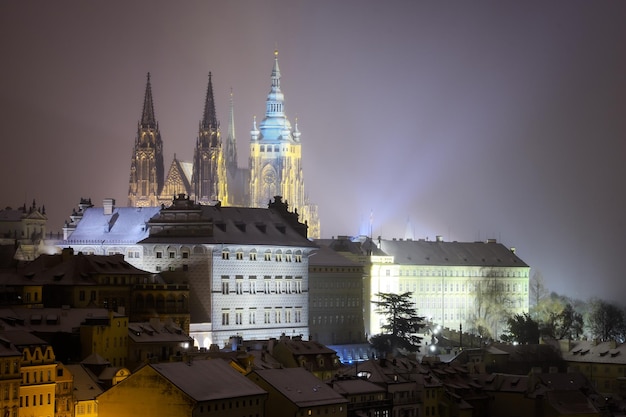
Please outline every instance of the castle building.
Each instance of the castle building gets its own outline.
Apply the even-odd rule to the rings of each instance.
[[[331,240],[322,240],[316,242],[326,245],[363,264],[366,270],[363,305],[370,307],[364,309],[366,332],[371,335],[380,333],[385,320],[370,300],[377,300],[377,293],[410,293],[418,314],[430,325],[458,329],[483,336],[497,339],[506,328],[505,316],[527,312],[529,303],[529,266],[516,255],[515,251],[491,239],[486,242],[446,242],[440,236],[434,241],[423,240],[381,239],[375,242],[368,238],[350,240],[347,236]]]
[[[231,93],[228,133],[225,141],[223,141],[215,104],[211,73],[209,78],[203,112],[196,141],[192,163],[180,161],[175,156],[166,175],[163,162],[163,143],[154,109],[150,74],[148,74],[141,119],[139,123],[131,163],[128,198],[128,206],[133,207],[154,207],[169,203],[174,195],[184,194],[190,196],[191,200],[207,206],[219,202],[223,206],[266,207],[274,196],[279,195],[301,216],[301,220],[309,226],[308,236],[315,238],[320,237],[320,230],[317,206],[309,202],[304,189],[300,132],[296,123],[293,128],[284,111],[284,96],[280,87],[281,76],[278,64],[277,52],[275,52],[270,91],[267,98],[265,117],[258,127],[255,118],[251,134],[249,166],[243,169],[238,166],[234,120],[234,107]]]
[[[180,194],[168,206],[137,208],[126,207],[118,208],[109,199],[103,208],[83,206],[62,245],[86,254],[123,254],[131,265],[157,275],[163,282],[162,289],[175,288],[181,285],[188,285],[190,322],[190,334],[199,346],[208,348],[215,344],[224,346],[232,336],[242,337],[246,340],[279,337],[284,333],[309,338],[308,316],[309,304],[308,256],[316,247],[307,237],[307,226],[299,221],[299,215],[288,210],[288,204],[278,197],[266,208],[225,207],[220,204],[207,205],[194,202],[190,197]],[[151,299],[153,308],[175,312],[179,298],[152,297],[147,293],[140,304],[138,296],[133,299],[133,308],[143,312],[140,307]]]

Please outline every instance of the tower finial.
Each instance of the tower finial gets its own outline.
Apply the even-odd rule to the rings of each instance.
[[[212,74],[213,73],[209,72],[209,78],[205,102],[205,105],[202,122],[201,124],[203,129],[210,129],[208,128],[217,129],[218,127],[215,106],[213,91],[212,80]]]
[[[141,126],[146,127],[156,128],[156,121],[154,111],[153,101],[151,89],[151,76],[149,71],[147,75],[146,91],[145,92],[143,109],[142,113]]]

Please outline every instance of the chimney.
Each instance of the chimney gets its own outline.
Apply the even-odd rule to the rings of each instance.
[[[74,253],[74,251],[72,247],[67,247],[69,248],[63,248],[62,251],[61,258],[63,262],[67,261],[73,257]]]
[[[113,211],[115,204],[115,200],[111,198],[104,198],[103,203],[104,215],[111,215]]]

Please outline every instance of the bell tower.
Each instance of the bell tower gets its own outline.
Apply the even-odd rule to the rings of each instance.
[[[132,207],[152,207],[158,205],[158,197],[163,187],[164,179],[163,146],[158,124],[155,117],[151,87],[150,73],[148,73],[141,120],[138,125],[131,163],[128,199],[128,205]]]
[[[209,78],[203,116],[199,126],[199,132],[194,152],[193,171],[192,177],[194,197],[196,202],[206,204],[220,200],[225,200],[227,196],[226,177],[226,171],[224,158],[222,150],[222,142],[219,124],[216,115],[211,73],[209,73]]]
[[[258,126],[255,117],[251,133],[250,156],[249,166],[250,170],[250,207],[268,207],[269,202],[273,200],[275,196],[281,196],[283,201],[300,214],[300,221],[309,223],[309,236],[313,238],[319,237],[319,223],[316,206],[309,204],[305,195],[301,157],[302,153],[301,149],[300,132],[298,128],[297,119],[294,128],[286,116],[284,109],[284,95],[281,90],[281,75],[278,62],[278,51],[274,51],[274,63],[271,74],[271,88],[266,100],[265,116]]]

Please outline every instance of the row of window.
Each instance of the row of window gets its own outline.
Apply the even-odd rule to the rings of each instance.
[[[35,393],[35,395],[32,395],[32,404],[29,400],[31,396],[20,396],[20,407],[28,407],[32,405],[33,406],[44,405],[44,398],[43,394],[39,394],[38,397]],[[49,392],[47,395],[47,405],[51,404],[51,395]],[[39,402],[36,400],[39,399]]]
[[[302,307],[288,308],[278,307],[274,308],[268,307],[263,309],[263,324],[300,323],[302,322]],[[243,308],[238,308],[233,312],[229,309],[222,309],[222,325],[226,326],[231,324],[238,325],[252,325],[257,324],[257,313],[262,313],[255,308],[251,308],[245,312]]]
[[[360,307],[362,302],[361,297],[312,297],[312,307],[322,307],[326,308],[339,307]]]
[[[443,292],[451,292],[462,293],[480,291],[480,288],[489,285],[496,285],[496,290],[504,292],[504,291],[517,293],[522,291],[526,293],[528,292],[528,284],[514,283],[505,283],[501,282],[495,283],[486,282],[482,283],[478,282],[462,283],[447,283],[423,281],[419,282],[399,282],[399,292],[417,292],[419,287],[419,292],[436,292],[441,293],[443,287]]]
[[[288,262],[294,262],[298,263],[302,262],[302,254],[297,253],[292,256],[291,252],[283,255],[280,251],[273,254],[269,249],[264,254],[263,258],[265,261]],[[225,249],[222,253],[222,260],[229,260],[231,257],[231,252]],[[257,261],[257,252],[251,251],[248,255],[248,259],[251,261]],[[244,253],[238,250],[235,254],[235,260],[244,260]]]
[[[43,370],[38,371],[28,372],[22,372],[22,384],[30,384],[31,378],[32,373],[32,380],[34,384],[45,382],[52,382],[52,375],[51,370],[47,370],[47,378],[48,379],[44,380],[44,375]]]
[[[286,275],[284,280],[282,276],[275,276],[272,280],[272,276],[264,276],[262,281],[257,282],[256,276],[249,276],[247,280],[243,280],[243,276],[235,276],[234,291],[230,290],[233,288],[230,276],[222,276],[221,287],[221,292],[226,295],[231,293],[242,294],[254,294],[259,293],[272,294],[299,294],[303,292],[302,276],[291,277]]]
[[[211,404],[206,404],[206,410],[207,412],[224,410],[228,409],[239,408],[240,406],[240,401],[238,400],[234,401],[230,400],[232,401],[228,401],[228,407],[225,401],[219,403]],[[251,398],[246,405],[246,400],[241,400],[241,407],[253,407],[253,401]],[[204,405],[200,405],[200,413],[204,413],[205,411]],[[258,398],[254,401],[254,405],[259,406],[259,400]],[[255,415],[258,417],[258,414]]]
[[[466,270],[450,270],[432,269],[434,270],[415,269],[409,270],[399,269],[398,272],[399,276],[437,276],[460,277],[506,277],[510,278],[517,277],[521,278],[528,277],[528,270],[522,271],[516,271],[496,269]],[[387,268],[385,271],[385,276],[391,276],[392,270]]]
[[[316,316],[311,316],[311,323],[313,326],[318,325],[347,324],[357,324],[357,321],[360,321],[359,316],[355,315],[320,315]]]
[[[442,306],[447,309],[458,308],[463,309],[468,308],[473,309],[475,308],[476,300],[465,297],[449,297],[442,300],[442,297],[437,296],[435,297],[422,297],[415,299],[415,305],[420,309],[437,308],[441,308]],[[522,298],[518,298],[514,299],[503,299],[499,301],[507,308],[521,308],[525,307],[524,302]]]

